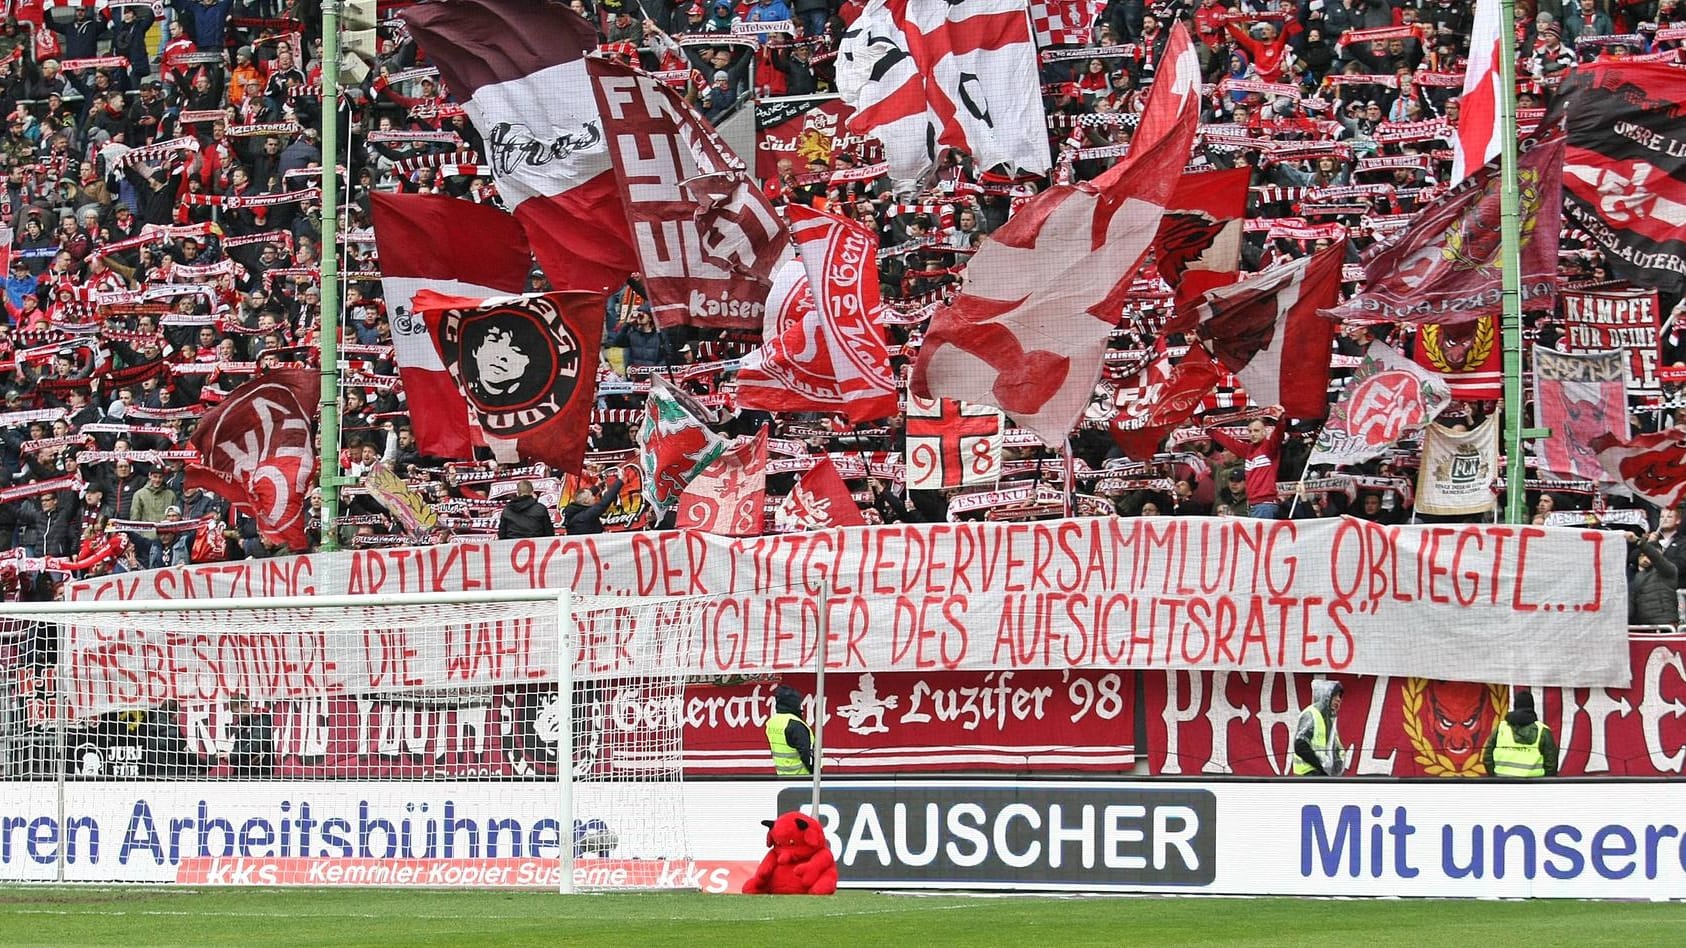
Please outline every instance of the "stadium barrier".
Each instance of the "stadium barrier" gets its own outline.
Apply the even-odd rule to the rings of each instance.
[[[999,781],[911,779],[839,782],[827,788],[819,813],[838,859],[843,887],[1392,897],[1680,899],[1686,895],[1686,783],[1667,781],[1484,782],[1336,780]],[[558,836],[550,788],[534,783],[494,796],[489,785],[409,784],[399,796],[391,788],[348,781],[206,787],[187,784],[0,785],[0,873],[6,880],[408,886],[555,887]],[[685,789],[695,857],[660,869],[705,891],[734,892],[763,853],[761,819],[809,803],[805,785],[770,782],[696,782]],[[576,878],[624,870],[623,860],[580,859]]]

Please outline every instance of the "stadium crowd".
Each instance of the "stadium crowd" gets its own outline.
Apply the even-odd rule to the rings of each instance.
[[[320,176],[328,163],[344,169],[343,300],[342,458],[354,478],[382,461],[442,509],[455,532],[494,533],[504,504],[486,493],[501,478],[545,476],[421,456],[392,359],[392,327],[382,302],[367,197],[378,190],[441,194],[479,203],[496,199],[475,132],[395,21],[383,21],[374,69],[347,93],[339,117],[343,154],[322,155],[320,8],[313,0],[182,0],[47,8],[42,26],[11,19],[0,32],[0,157],[6,180],[0,214],[11,233],[0,336],[0,546],[21,558],[66,557],[94,572],[283,553],[219,498],[181,483],[193,419],[268,363],[310,360],[322,330]],[[1042,79],[1055,153],[1065,156],[1055,175],[1087,180],[1118,159],[1104,148],[1128,141],[1132,122],[1095,118],[1139,110],[1173,19],[1187,20],[1196,36],[1209,94],[1197,156],[1213,167],[1252,167],[1251,220],[1295,215],[1294,188],[1381,184],[1298,231],[1247,230],[1242,271],[1312,252],[1342,230],[1352,257],[1435,195],[1450,171],[1443,141],[1410,133],[1428,120],[1456,122],[1473,5],[1469,0],[1199,0],[1198,4],[1105,3],[1089,46],[1046,58]],[[602,27],[604,50],[674,78],[707,119],[718,122],[766,97],[832,92],[837,42],[865,5],[859,0],[776,0],[702,5],[691,0],[571,0]],[[843,213],[876,229],[894,365],[905,368],[931,306],[958,284],[967,257],[1043,182],[999,176],[951,154],[927,196],[892,195],[886,179],[847,174],[875,157],[846,149],[803,166],[788,160],[763,184],[773,198]],[[1231,415],[1224,424],[1252,421],[1252,435],[1184,438],[1170,448],[1178,460],[1157,484],[1107,483],[1105,463],[1118,454],[1104,426],[1082,428],[1073,440],[1077,481],[1119,515],[1353,516],[1398,523],[1412,518],[1409,448],[1366,465],[1366,489],[1279,495],[1277,484],[1301,479],[1315,423]],[[599,409],[588,473],[540,495],[552,521],[529,517],[525,531],[600,525],[609,503],[637,500],[615,481],[596,516],[562,517],[568,499],[597,507],[596,472],[631,447],[641,398],[618,380],[669,372],[712,404],[730,406],[730,373],[686,370],[742,354],[755,341],[720,332],[657,329],[635,280],[609,300]],[[1575,63],[1665,51],[1682,41],[1654,37],[1685,15],[1674,0],[1550,0],[1518,22],[1522,121],[1533,121]],[[720,431],[806,441],[812,449],[900,454],[902,418],[853,430],[838,418],[725,412]],[[851,480],[869,522],[945,519],[948,492],[906,491],[890,476]],[[1145,286],[1115,337],[1107,386],[1138,371],[1168,294]],[[329,525],[350,546],[407,542],[379,505],[353,488],[341,522]],[[1609,277],[1598,254],[1566,235],[1560,279],[1597,285]],[[1009,477],[1059,479],[1057,453],[1010,441]],[[4,572],[9,596],[50,596],[67,573],[19,567]],[[1632,406],[1637,431],[1686,417],[1675,391]],[[1354,356],[1373,334],[1409,351],[1411,334],[1385,326],[1343,330],[1339,353]],[[1531,494],[1537,516],[1593,503],[1571,489]],[[1490,402],[1455,403],[1441,423],[1472,426],[1494,410]],[[734,22],[785,22],[795,32],[735,38]],[[1555,319],[1530,317],[1529,338],[1554,340]],[[1333,142],[1330,147],[1258,149],[1256,142]],[[1665,333],[1663,363],[1682,359],[1679,337]],[[793,474],[771,476],[769,495],[788,492]],[[1387,32],[1388,38],[1347,42],[1358,30]],[[718,45],[674,39],[719,33]]]

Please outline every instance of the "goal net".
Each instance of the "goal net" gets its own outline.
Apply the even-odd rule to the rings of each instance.
[[[0,696],[0,777],[38,801],[17,811],[47,814],[26,824],[0,818],[0,843],[30,857],[5,861],[0,880],[220,882],[231,872],[270,882],[551,886],[564,890],[683,886],[689,857],[682,781],[683,687],[707,599],[645,599],[504,592],[360,597],[0,605],[0,660],[8,670]]]

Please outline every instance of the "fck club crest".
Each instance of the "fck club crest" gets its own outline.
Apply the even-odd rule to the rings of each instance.
[[[510,439],[530,431],[557,415],[571,400],[579,381],[581,347],[555,300],[545,295],[514,300],[505,305],[446,311],[440,325],[441,351],[449,371],[455,376],[488,434]]]

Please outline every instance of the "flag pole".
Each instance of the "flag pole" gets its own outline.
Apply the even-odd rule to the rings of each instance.
[[[341,323],[339,273],[339,183],[336,170],[339,147],[340,37],[340,0],[324,0],[322,7],[323,47],[321,106],[322,132],[322,179],[319,330],[321,387],[320,413],[319,482],[322,493],[321,551],[332,552],[338,548],[336,524],[339,515],[342,474],[339,461],[340,421],[338,406],[338,335]]]
[[[1516,107],[1515,0],[1500,0],[1501,11],[1498,106],[1498,131],[1501,145],[1500,236],[1503,366],[1503,407],[1506,465],[1506,493],[1505,522],[1522,523],[1526,515],[1524,441],[1537,433],[1524,427],[1522,379],[1523,361],[1520,230],[1519,153]]]

